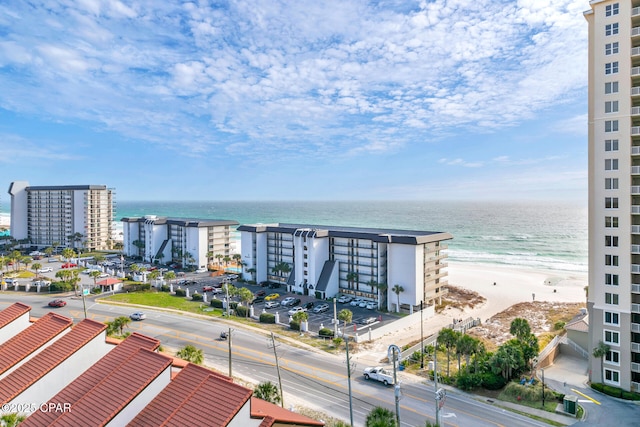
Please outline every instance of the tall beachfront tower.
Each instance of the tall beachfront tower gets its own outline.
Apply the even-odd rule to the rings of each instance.
[[[589,281],[588,296],[590,356],[601,341],[611,349],[604,357],[602,371],[599,358],[591,356],[590,370],[592,382],[601,382],[627,390],[640,391],[640,0],[591,0],[591,9],[583,13],[589,25],[588,97],[589,183]]]
[[[28,239],[29,243],[40,247],[50,246],[56,241],[62,246],[92,250],[109,250],[113,233],[114,201],[115,191],[103,185],[34,186],[29,186],[27,181],[16,181],[11,183],[8,192],[11,196],[11,212],[10,227],[12,237],[18,240]]]

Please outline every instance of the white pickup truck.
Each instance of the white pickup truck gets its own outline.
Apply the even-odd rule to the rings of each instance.
[[[384,368],[380,367],[369,367],[364,369],[364,378],[368,380],[368,379],[372,379],[381,382],[385,385],[394,384],[393,376],[388,373]]]

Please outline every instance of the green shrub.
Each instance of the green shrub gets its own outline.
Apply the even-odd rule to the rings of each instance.
[[[619,388],[607,385],[603,385],[602,383],[592,383],[591,386],[594,390],[601,392],[614,397],[621,398],[627,400],[632,400],[636,401],[640,400],[640,394],[633,392],[623,390]]]
[[[565,328],[566,322],[562,321],[558,321],[554,323],[554,330],[561,330]]]
[[[186,295],[186,290],[184,289],[176,289],[175,292],[175,296],[181,297],[185,297]]]
[[[475,373],[469,373],[465,371],[460,371],[457,376],[456,380],[456,384],[458,388],[462,389],[467,391],[476,389],[482,386],[482,375]]]
[[[271,313],[261,313],[260,318],[260,323],[276,324],[275,323],[275,315]]]
[[[160,288],[160,291],[165,292],[169,292],[170,290],[170,286],[166,285],[162,285]]]
[[[517,382],[511,382],[507,384],[503,393],[510,397],[514,399],[521,398],[519,399],[528,402],[537,402],[542,400],[542,389],[541,384],[531,385],[522,385]]]
[[[334,331],[328,328],[323,328],[319,330],[318,334],[322,337],[333,337],[334,335]]]
[[[73,290],[73,286],[68,283],[64,282],[54,282],[50,285],[49,290],[52,292],[67,292]]]
[[[202,295],[198,293],[194,293],[192,296],[192,301],[201,301],[203,300],[203,296]]]
[[[211,306],[215,308],[223,308],[223,301],[218,299],[212,299],[210,303],[210,307]]]
[[[339,347],[342,343],[344,341],[342,337],[335,337],[337,338],[333,338],[333,342],[336,347]]]
[[[233,301],[232,300],[229,304],[230,309],[235,311],[238,306],[238,302]]]
[[[493,372],[485,372],[482,376],[482,386],[489,390],[498,390],[505,386],[506,380],[502,376],[498,374],[494,374]]]
[[[247,317],[247,312],[249,311],[248,307],[240,305],[237,305],[235,309],[237,316],[242,317]]]
[[[296,321],[292,320],[289,324],[290,329],[297,331],[300,331],[300,323]]]

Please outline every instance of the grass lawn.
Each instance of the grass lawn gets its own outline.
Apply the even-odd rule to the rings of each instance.
[[[217,317],[221,317],[224,310],[211,307],[201,301],[190,301],[183,297],[177,297],[165,292],[131,292],[133,293],[119,294],[102,298],[103,301],[110,301],[142,305],[151,307],[171,309]]]

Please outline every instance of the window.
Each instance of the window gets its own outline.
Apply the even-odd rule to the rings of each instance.
[[[605,121],[605,132],[617,132],[618,130],[618,120],[609,120]]]
[[[618,178],[605,178],[605,189],[610,190],[619,188],[619,182]]]
[[[604,314],[604,323],[609,324],[615,325],[619,325],[619,313],[609,312],[605,311]]]
[[[618,170],[618,159],[605,159],[605,170],[609,171],[612,170]]]
[[[618,105],[618,101],[608,101],[606,102],[605,103],[605,113],[614,113],[619,111]]]
[[[605,208],[612,209],[617,209],[618,207],[618,198],[605,198]]]
[[[605,44],[605,55],[619,54],[619,43],[617,42],[613,42],[615,43],[609,43]]]
[[[605,66],[605,75],[615,74],[619,72],[619,67],[618,60],[614,62],[606,63]]]
[[[618,227],[619,217],[607,216],[605,218],[605,227],[610,228],[616,228]]]
[[[605,284],[607,285],[614,286],[618,286],[619,282],[619,276],[616,274],[612,274],[609,273],[605,274]],[[615,295],[615,299],[617,302],[617,294],[613,294]]]
[[[619,344],[619,333],[614,331],[606,330],[604,330],[604,342],[610,344]]]
[[[614,35],[618,34],[619,30],[619,24],[617,23],[613,23],[611,24],[607,24],[605,27],[605,35],[608,36]]]
[[[619,141],[616,139],[611,139],[609,140],[605,140],[605,151],[618,151],[619,147]]]
[[[605,236],[605,246],[610,247],[618,247],[618,236]]]
[[[609,350],[605,356],[605,361],[609,363],[618,364],[619,364],[619,352],[617,351],[613,351]]]
[[[619,85],[618,81],[614,81],[616,82],[609,82],[605,83],[605,94],[609,94],[618,93],[619,89]]]
[[[607,5],[605,8],[605,16],[608,17],[616,15],[618,15],[619,11],[619,3],[613,3],[615,4]]]
[[[618,305],[619,303],[619,296],[618,294],[610,293],[605,293],[605,303],[607,304],[614,305]]]
[[[605,380],[608,382],[619,384],[619,372],[614,370],[606,369],[605,370]]]
[[[619,262],[619,260],[618,256],[614,255],[605,255],[605,265],[610,266],[618,266]]]

